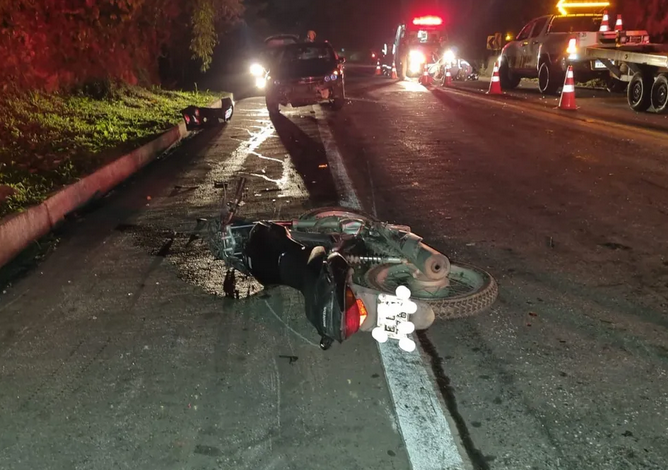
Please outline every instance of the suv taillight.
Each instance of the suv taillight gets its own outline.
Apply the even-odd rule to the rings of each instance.
[[[570,38],[569,41],[567,49],[568,58],[571,60],[577,59],[578,57],[578,42],[577,38]]]

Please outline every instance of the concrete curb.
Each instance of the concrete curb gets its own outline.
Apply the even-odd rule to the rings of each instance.
[[[69,214],[84,206],[96,198],[105,194],[152,161],[169,148],[183,139],[188,133],[184,121],[168,130],[155,139],[106,165],[89,175],[55,193],[42,203],[17,214],[10,215],[0,220],[0,267],[4,266],[32,243],[47,234],[54,228]],[[222,99],[209,106],[216,108],[222,106]]]

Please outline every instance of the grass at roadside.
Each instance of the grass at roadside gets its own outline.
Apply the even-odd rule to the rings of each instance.
[[[102,98],[92,98],[90,93],[58,94],[33,93],[0,97],[0,217],[7,215],[43,201],[52,192],[72,182],[155,137],[182,119],[179,111],[189,105],[207,105],[224,95],[220,93],[167,91],[157,88],[150,89],[124,86],[113,89]]]

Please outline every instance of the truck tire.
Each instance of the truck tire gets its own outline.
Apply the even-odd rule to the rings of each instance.
[[[508,61],[505,57],[501,62],[501,65],[499,69],[500,82],[502,90],[511,90],[517,88],[521,81],[521,77],[515,76],[512,72],[509,66]]]
[[[564,73],[558,71],[550,65],[548,61],[542,61],[539,68],[539,89],[542,94],[555,95],[563,84],[565,77]]]
[[[627,92],[627,100],[629,105],[634,111],[641,112],[647,111],[652,103],[652,93],[653,77],[649,74],[642,72],[637,72],[632,78],[629,84]]]
[[[652,87],[651,94],[651,103],[657,113],[662,114],[668,113],[668,74],[659,74]]]

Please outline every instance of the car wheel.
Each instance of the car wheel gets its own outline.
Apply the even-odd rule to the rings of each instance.
[[[268,111],[270,115],[274,115],[279,114],[279,103],[268,96],[266,96],[266,106]]]
[[[516,88],[520,85],[521,77],[514,75],[509,67],[508,60],[505,58],[503,58],[499,69],[499,73],[501,88],[505,90],[511,90]]]
[[[341,110],[344,106],[346,101],[345,94],[345,88],[342,82],[337,88],[332,90],[332,106],[334,110]]]
[[[651,96],[652,105],[658,114],[664,114],[668,113],[668,74],[660,74],[655,81],[652,87]]]
[[[541,63],[539,70],[539,89],[541,93],[553,95],[557,93],[559,89],[563,84],[566,74],[560,73],[550,66],[549,62],[545,61]]]
[[[641,72],[637,72],[632,78],[627,91],[627,98],[629,106],[635,111],[643,112],[648,110],[652,103],[652,93],[651,93],[653,82],[652,77]]]

